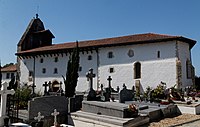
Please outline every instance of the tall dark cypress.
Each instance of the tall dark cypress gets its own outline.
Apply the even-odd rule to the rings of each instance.
[[[68,97],[73,97],[75,94],[75,90],[76,88],[79,75],[78,76],[79,62],[79,52],[78,41],[76,41],[76,46],[73,50],[73,53],[70,55],[67,67],[66,77],[63,76],[63,78],[65,86],[65,96]]]

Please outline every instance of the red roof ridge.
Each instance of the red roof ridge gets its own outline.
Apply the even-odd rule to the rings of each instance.
[[[149,43],[165,41],[175,40],[179,40],[184,41],[187,43],[189,43],[191,49],[195,44],[197,42],[191,39],[180,36],[175,36],[163,34],[149,33],[144,33],[142,34],[137,34],[122,36],[106,38],[93,40],[87,40],[79,41],[79,46],[80,48],[89,47],[95,48],[96,47],[102,47],[111,46],[116,45],[114,46],[121,45],[138,44],[145,43]],[[54,51],[70,49],[74,48],[76,45],[76,43],[74,42],[65,42],[63,43],[57,44],[53,44],[50,46],[46,46],[33,49],[24,51],[22,51],[15,54],[17,55],[26,53],[33,53],[38,52],[36,53],[47,51]],[[32,54],[28,54],[30,55]]]

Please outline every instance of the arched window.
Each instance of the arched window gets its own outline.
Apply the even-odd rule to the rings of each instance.
[[[157,58],[160,58],[160,51],[157,51]]]
[[[137,79],[141,78],[141,63],[140,62],[136,62],[134,65],[134,75],[135,73],[134,78]]]
[[[54,68],[54,74],[58,74],[58,69],[56,68]]]

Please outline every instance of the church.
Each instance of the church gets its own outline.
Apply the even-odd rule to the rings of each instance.
[[[162,82],[166,83],[168,88],[176,85],[177,88],[184,88],[193,85],[194,79],[194,68],[192,65],[191,54],[191,50],[197,41],[181,36],[166,35],[153,33],[146,33],[142,34],[138,34],[93,40],[79,41],[78,43],[80,50],[79,49],[80,58],[78,83],[76,89],[77,92],[85,92],[88,88],[88,82],[85,74],[92,68],[95,75],[93,79],[93,89],[98,90],[101,84],[108,88],[108,77],[111,76],[111,85],[115,90],[118,86],[121,90],[124,83],[129,90],[135,87],[141,92],[145,91],[148,86],[154,88]],[[45,28],[43,23],[37,15],[31,20],[20,40],[17,46],[17,69],[20,85],[29,85],[36,84],[36,91],[40,92],[44,92],[43,84],[50,81],[51,83],[52,90],[56,92],[60,86],[60,82],[64,82],[62,76],[65,76],[67,69],[67,65],[71,52],[76,46],[76,42],[68,42],[60,44],[53,44],[51,39],[55,38],[51,31]],[[64,90],[64,85],[61,86]]]

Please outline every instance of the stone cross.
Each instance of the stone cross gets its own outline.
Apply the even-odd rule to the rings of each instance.
[[[111,83],[112,79],[110,75],[107,79],[108,81],[108,86],[110,90],[111,88]]]
[[[88,73],[86,75],[87,79],[89,82],[89,88],[90,86],[89,90],[92,90],[93,88],[93,79],[96,75],[93,73],[93,69],[91,68],[90,68]]]
[[[4,125],[4,119],[6,116],[6,110],[7,98],[8,93],[9,94],[13,95],[15,92],[13,89],[9,90],[7,88],[8,83],[4,82],[2,85],[0,92],[1,96],[1,100],[0,115],[0,126]]]
[[[59,111],[58,113],[56,109],[55,108],[53,113],[50,114],[53,116],[54,116],[54,126],[56,127],[58,125],[57,120],[57,115],[59,115]]]
[[[46,81],[44,85],[43,83],[44,89],[44,96],[47,95],[48,95],[47,87],[49,86]]]
[[[43,117],[44,118],[44,116],[42,116],[40,112],[38,112],[38,116],[33,118],[38,121],[39,123]]]

